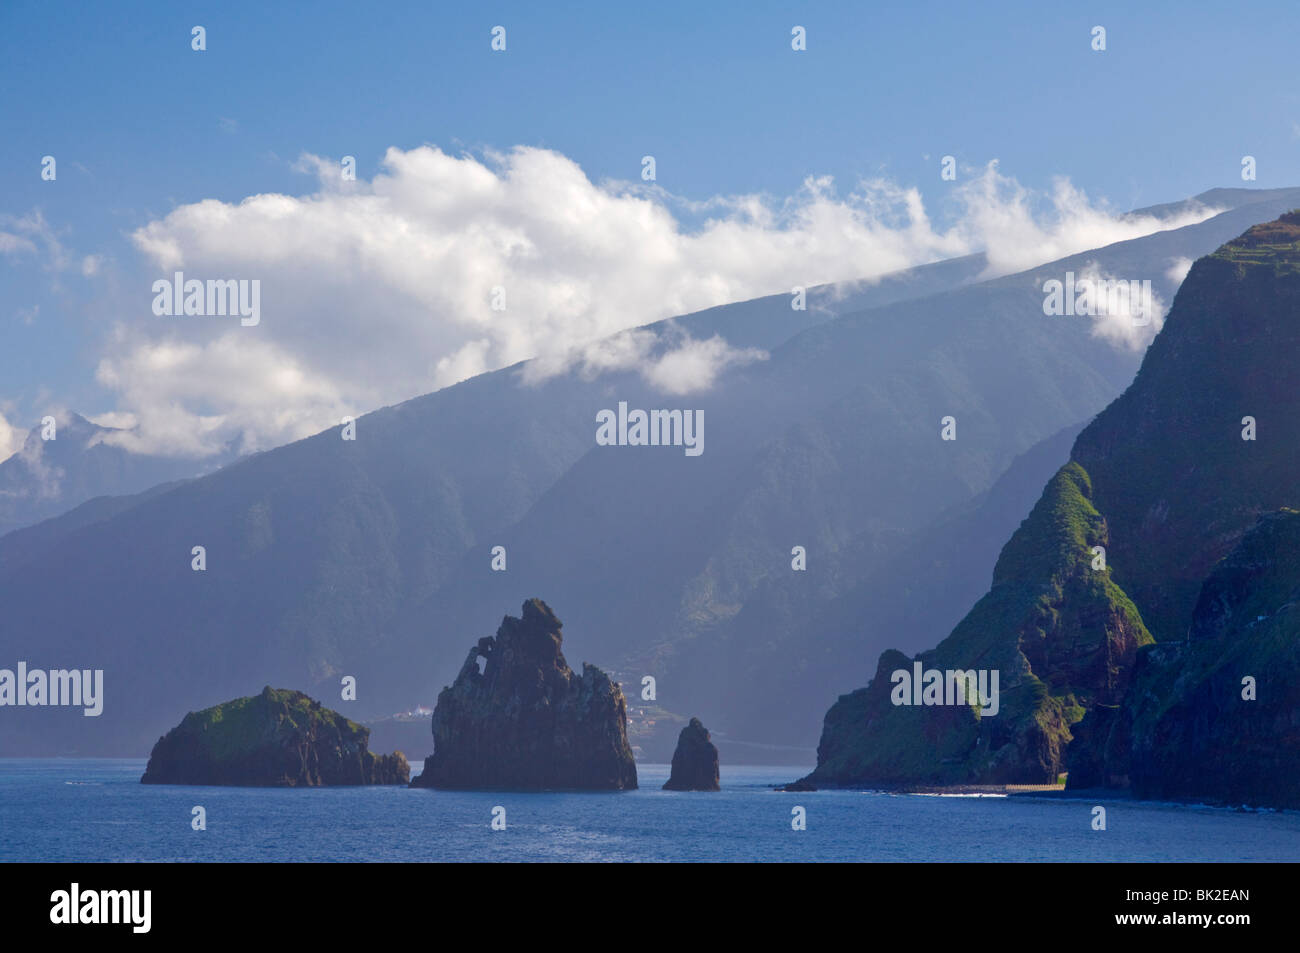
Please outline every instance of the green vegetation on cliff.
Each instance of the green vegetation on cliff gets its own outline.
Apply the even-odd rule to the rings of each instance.
[[[380,756],[368,751],[369,729],[349,720],[300,692],[266,687],[259,695],[240,698],[186,715],[182,722],[155,744],[142,783],[260,786],[290,786],[404,784],[409,780],[409,767],[401,752]]]
[[[1152,641],[1135,606],[1103,569],[1093,569],[1093,546],[1107,546],[1107,525],[1092,504],[1089,475],[1076,463],[1064,466],[1048,485],[1037,505],[1003,550],[995,568],[993,586],[945,641],[918,657],[925,669],[998,671],[1000,694],[998,714],[983,714],[979,705],[941,707],[892,704],[890,676],[894,670],[911,670],[912,660],[893,650],[883,654],[871,686],[841,698],[828,714],[812,783],[943,784],[998,783],[1055,783],[1073,726],[1090,704],[1118,702],[1137,648]]]
[[[890,704],[888,674],[911,661],[887,652],[870,687],[842,697],[827,715],[814,783],[1047,783],[1069,750],[1070,787],[1131,784],[1143,796],[1187,796],[1300,805],[1300,777],[1293,767],[1300,749],[1300,661],[1294,605],[1300,598],[1295,515],[1283,508],[1300,503],[1300,395],[1293,372],[1300,354],[1300,212],[1248,231],[1192,266],[1131,387],[1094,419],[998,560],[991,589],[938,648],[919,657],[927,668],[1000,668],[1003,698],[999,715],[979,718],[972,709],[896,708]],[[1245,676],[1258,680],[1260,701],[1242,699]],[[1093,546],[1106,547],[1106,571],[1092,569]]]
[[[1286,509],[1264,516],[1212,573],[1202,588],[1187,642],[1164,643],[1141,654],[1128,695],[1118,714],[1097,730],[1100,753],[1089,753],[1097,769],[1071,785],[1129,783],[1140,797],[1204,799],[1224,803],[1300,808],[1300,772],[1295,765],[1300,746],[1300,554],[1300,511]]]

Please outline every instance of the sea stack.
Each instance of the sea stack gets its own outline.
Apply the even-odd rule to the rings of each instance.
[[[283,787],[407,784],[410,768],[402,752],[380,756],[368,751],[369,729],[351,721],[300,692],[267,687],[258,695],[236,699],[189,715],[177,726],[160,739],[154,747],[141,783]]]
[[[584,663],[581,677],[570,669],[562,653],[561,623],[544,601],[535,598],[523,603],[522,618],[505,617],[495,636],[482,638],[470,652],[454,683],[440,692],[431,723],[436,748],[411,786],[453,789],[562,790],[621,790],[637,788],[636,768],[626,732],[626,701],[619,685],[598,668]]]
[[[672,760],[670,777],[663,786],[663,790],[688,791],[719,791],[719,761],[717,749],[711,742],[709,733],[698,718],[692,717],[688,725],[682,729]]]

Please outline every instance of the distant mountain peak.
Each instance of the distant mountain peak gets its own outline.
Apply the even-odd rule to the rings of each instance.
[[[41,418],[27,433],[19,450],[0,462],[0,536],[62,514],[94,498],[132,495],[158,485],[193,476],[225,460],[203,462],[135,453],[112,438],[130,431],[99,424],[76,412],[59,410],[45,416],[55,418],[52,435]]]

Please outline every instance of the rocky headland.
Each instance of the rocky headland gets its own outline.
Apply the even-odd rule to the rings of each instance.
[[[883,654],[869,686],[841,697],[826,715],[816,770],[791,789],[821,786],[1053,785],[1068,771],[1068,790],[1110,789],[1138,797],[1300,808],[1300,584],[1300,392],[1294,385],[1300,351],[1300,212],[1253,228],[1193,264],[1132,385],[1079,434],[1068,461],[1046,487],[1037,505],[1001,551],[989,591],[939,646],[912,659],[892,649]],[[984,711],[968,696],[918,707],[894,689],[895,678],[918,662],[926,669],[999,672],[1001,690],[997,711]]]

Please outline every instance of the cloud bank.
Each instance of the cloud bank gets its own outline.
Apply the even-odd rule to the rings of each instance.
[[[298,166],[316,177],[316,190],[304,195],[259,194],[235,203],[207,200],[185,205],[133,232],[132,240],[157,279],[182,269],[188,279],[260,279],[262,323],[252,329],[220,316],[153,317],[147,280],[129,316],[121,319],[98,368],[98,380],[118,394],[118,412],[138,425],[123,441],[134,449],[199,456],[237,442],[241,450],[259,449],[319,431],[340,419],[530,358],[524,385],[561,373],[633,369],[665,393],[684,394],[709,387],[726,367],[763,358],[716,337],[705,341],[635,329],[653,321],[737,300],[843,280],[873,280],[894,270],[982,250],[988,254],[987,277],[1018,271],[1065,255],[1205,219],[1210,209],[1172,220],[1114,215],[1062,179],[1044,196],[1025,189],[991,163],[952,188],[952,226],[936,227],[916,190],[873,179],[842,195],[829,178],[809,178],[791,197],[724,196],[693,204],[644,183],[592,182],[576,163],[555,151],[522,147],[507,152],[458,156],[427,147],[388,150],[374,179],[346,181],[337,162],[306,155]]]

